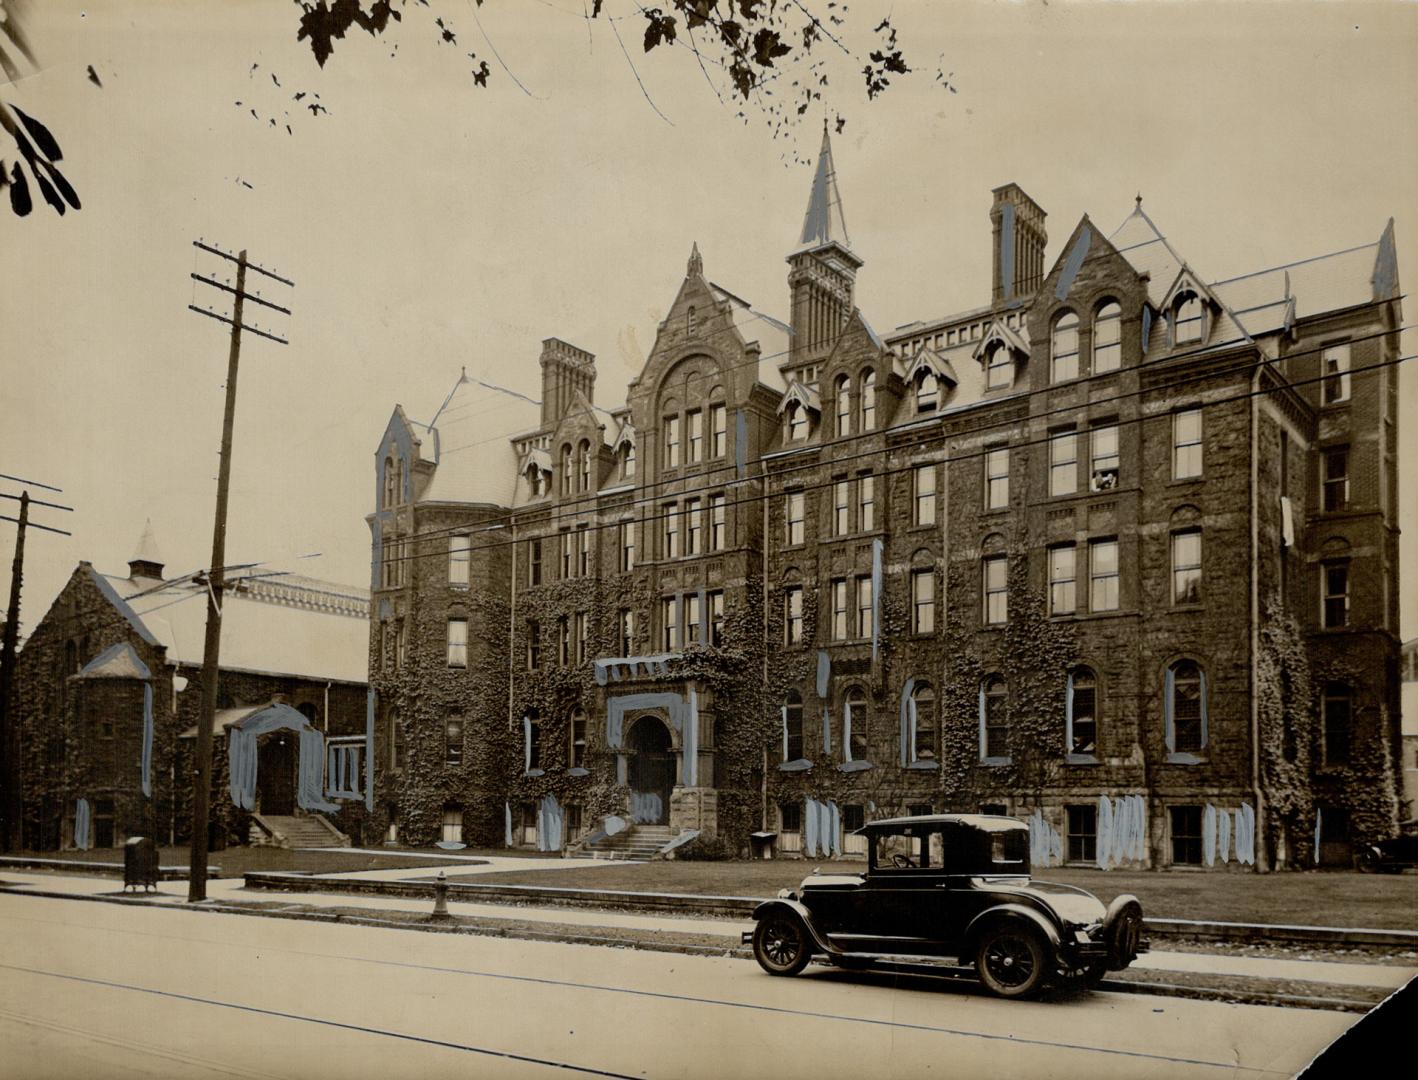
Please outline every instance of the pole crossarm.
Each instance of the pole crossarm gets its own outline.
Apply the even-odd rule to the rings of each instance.
[[[247,269],[260,273],[290,287],[295,287],[295,282],[247,260],[243,260],[238,257],[200,240],[193,242],[193,246],[225,259],[234,263],[243,262]]]
[[[66,536],[73,536],[70,532],[38,523],[33,521],[26,521],[25,523],[28,528],[40,529],[46,531],[60,534]],[[19,523],[21,519],[2,514],[0,514],[0,520],[4,520]]]
[[[222,282],[194,272],[190,276],[194,280],[235,295],[237,289]],[[292,314],[289,309],[266,300],[255,294],[247,292],[243,294],[246,300],[256,303],[288,315]]]
[[[37,499],[30,497],[29,501],[31,505],[35,505],[47,507],[65,511],[73,512],[73,508],[68,506]],[[5,498],[17,501],[21,501],[22,497],[6,493],[0,492],[0,498]]]
[[[239,329],[284,345],[289,344],[287,340],[245,324],[240,324],[229,318],[204,308],[189,304],[189,308],[194,311],[203,314]]]

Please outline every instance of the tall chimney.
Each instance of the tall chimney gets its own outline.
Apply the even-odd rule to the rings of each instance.
[[[994,199],[990,214],[993,227],[992,278],[992,304],[1027,298],[1040,288],[1045,272],[1044,260],[1047,237],[1044,225],[1046,214],[1017,184],[1011,183],[993,190]]]

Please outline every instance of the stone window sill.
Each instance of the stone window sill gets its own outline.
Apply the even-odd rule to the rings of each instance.
[[[932,771],[937,770],[941,767],[938,762],[934,760],[917,760],[908,762],[902,766],[909,770],[913,770]]]
[[[544,770],[538,768],[525,771],[523,775],[527,777],[539,777],[545,775]]]
[[[1208,760],[1206,756],[1191,752],[1169,751],[1166,756],[1165,760],[1167,764],[1198,765],[1208,764]]]
[[[1089,754],[1079,754],[1067,753],[1065,763],[1071,765],[1079,765],[1092,766],[1101,764],[1100,759],[1093,755]]]
[[[813,763],[809,760],[800,758],[780,763],[777,767],[779,771],[786,772],[801,772],[811,770]]]
[[[840,763],[837,767],[839,772],[848,773],[853,773],[865,771],[874,768],[873,764],[869,762],[852,760]]]
[[[981,757],[980,764],[991,767],[1008,766],[1012,764],[1012,758],[1007,756],[1002,757]]]
[[[591,775],[587,769],[580,767],[573,767],[567,770],[567,775],[573,777],[578,777]]]

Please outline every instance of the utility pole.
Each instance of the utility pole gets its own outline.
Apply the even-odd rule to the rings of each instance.
[[[0,496],[20,503],[18,519],[0,513],[0,519],[16,522],[18,526],[12,569],[11,585],[0,657],[0,849],[7,852],[19,850],[23,845],[22,824],[23,815],[22,774],[19,765],[19,746],[18,729],[10,713],[17,656],[20,601],[27,528],[32,527],[69,536],[67,531],[28,521],[31,501],[38,505],[67,511],[72,508],[40,500],[32,500],[26,487],[19,496],[0,492]],[[55,491],[60,489],[0,473],[0,478]]]
[[[193,243],[198,249],[236,263],[235,287],[194,272],[191,276],[197,282],[234,294],[231,317],[191,304],[190,309],[231,325],[231,330],[211,562],[207,572],[208,604],[205,633],[202,684],[202,705],[197,731],[189,873],[189,902],[205,901],[207,883],[213,729],[217,701],[228,498],[238,370],[242,330],[286,345],[285,339],[243,323],[244,304],[248,299],[289,316],[289,310],[245,290],[248,268],[291,287],[291,281],[248,262],[246,250],[234,256],[200,240]]]

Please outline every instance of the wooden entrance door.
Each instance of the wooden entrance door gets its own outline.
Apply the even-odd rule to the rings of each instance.
[[[664,824],[668,822],[669,802],[675,779],[675,762],[669,730],[657,716],[647,715],[636,720],[630,730],[628,744],[631,753],[628,777],[632,800],[632,817],[637,824]]]
[[[261,737],[258,746],[257,779],[260,813],[268,815],[284,816],[293,814],[295,809],[296,734],[288,730],[279,730]]]

